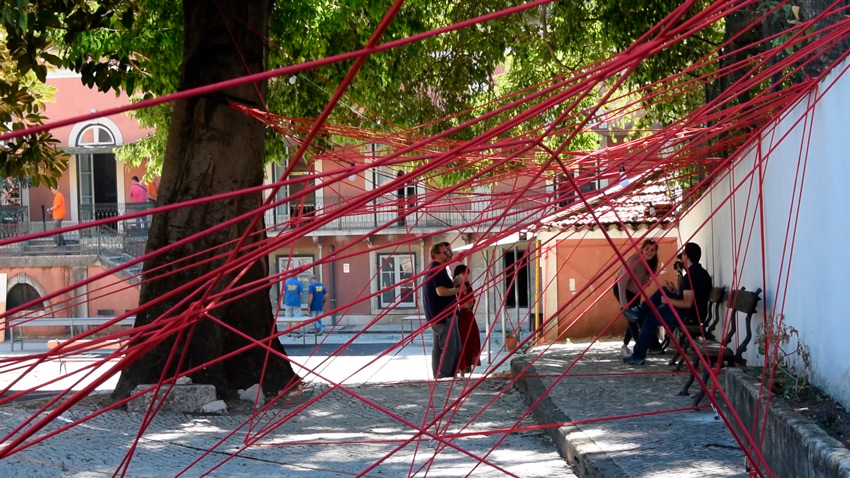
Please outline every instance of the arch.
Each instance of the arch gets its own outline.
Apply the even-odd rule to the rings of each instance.
[[[37,298],[44,296],[46,291],[39,284],[26,274],[20,273],[7,282],[6,299],[6,310],[10,310]],[[31,310],[39,310],[50,304],[43,301],[30,307]],[[0,340],[7,340],[9,331],[4,330]]]
[[[15,285],[22,284],[26,284],[32,287],[37,292],[39,297],[42,297],[46,295],[46,291],[40,284],[25,273],[19,273],[14,277],[8,280],[7,285],[7,299],[9,293]],[[9,308],[7,305],[7,311]]]
[[[97,119],[76,123],[71,130],[67,142],[68,146],[72,148],[80,146],[90,146],[123,145],[123,136],[119,128],[114,122],[107,118],[99,118]],[[84,137],[83,133],[90,131],[100,131],[109,135],[112,141],[108,143],[102,142],[89,143],[84,141],[81,144],[80,139]],[[99,136],[98,141],[103,140]]]
[[[25,283],[21,283],[11,287],[7,293],[7,307],[10,309],[17,307],[38,298],[42,297],[34,287]],[[28,307],[28,310],[38,310],[42,309],[44,305],[44,301]]]

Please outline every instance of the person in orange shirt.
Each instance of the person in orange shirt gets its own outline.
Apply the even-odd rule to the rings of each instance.
[[[151,208],[155,205],[158,196],[159,178],[156,178],[150,182],[146,184],[147,194],[147,201],[151,203]]]
[[[59,190],[58,184],[56,187],[51,187],[50,189],[53,194],[53,206],[47,209],[47,211],[52,213],[52,217],[54,221],[54,229],[58,229],[61,228],[62,220],[65,219],[66,214],[65,199],[63,194]],[[57,246],[64,246],[65,242],[61,233],[55,236],[55,241]]]

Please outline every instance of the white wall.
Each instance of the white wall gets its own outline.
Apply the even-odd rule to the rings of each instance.
[[[713,276],[716,285],[724,284],[753,290],[759,287],[764,290],[754,326],[763,320],[764,313],[784,313],[784,323],[798,330],[803,344],[808,346],[811,357],[809,368],[797,359],[798,373],[809,373],[812,381],[846,406],[850,406],[850,313],[848,309],[850,293],[850,212],[847,205],[850,188],[850,75],[844,74],[819,100],[806,119],[807,101],[814,101],[815,96],[805,99],[772,129],[763,134],[760,145],[751,148],[739,162],[716,182],[714,187],[680,224],[683,240],[694,234],[694,240],[703,247],[703,263]],[[762,239],[761,217],[757,201],[760,189],[757,160],[759,146],[765,158],[762,165],[764,177],[764,243]],[[848,65],[843,64],[821,83],[821,95]],[[756,357],[757,346],[752,342],[748,348],[749,365],[759,365],[764,357]],[[726,200],[732,188],[739,185],[733,203]],[[708,223],[702,224],[716,209]],[[795,181],[798,200],[794,199]],[[762,250],[765,258],[762,271]]]

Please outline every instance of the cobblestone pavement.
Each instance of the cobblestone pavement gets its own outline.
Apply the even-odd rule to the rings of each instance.
[[[717,418],[711,407],[698,411],[688,411],[595,422],[577,425],[582,437],[587,438],[613,462],[614,473],[604,473],[603,477],[623,476],[631,478],[677,478],[736,477],[747,478],[744,455],[723,422]],[[562,378],[549,394],[552,404],[571,420],[585,420],[645,413],[689,407],[693,398],[676,396],[688,375],[680,373],[610,375],[616,373],[673,371],[667,364],[671,355],[650,356],[645,366],[633,366],[622,363],[619,349],[621,341],[596,342],[571,371],[569,376]],[[540,374],[543,387],[548,388],[572,361],[587,347],[587,343],[552,346],[535,365],[531,374]],[[699,389],[695,385],[690,391],[694,393]],[[709,404],[705,398],[701,404]]]
[[[277,408],[285,414],[322,395],[287,422],[279,415],[268,415],[247,424],[249,414],[208,415],[161,412],[145,432],[126,471],[126,477],[170,477],[190,467],[182,476],[241,477],[287,476],[331,477],[355,476],[375,464],[364,476],[470,476],[575,477],[544,432],[536,430],[512,433],[490,453],[491,449],[504,434],[463,436],[451,441],[467,453],[486,457],[493,465],[482,464],[458,450],[434,444],[427,437],[396,449],[413,434],[411,427],[341,390],[316,380],[294,401]],[[0,461],[0,477],[62,477],[85,478],[112,476],[130,449],[143,415],[112,410]],[[441,420],[441,434],[511,428],[526,408],[521,395],[514,389],[503,390],[505,380],[488,380],[470,394],[451,419]],[[448,393],[457,398],[463,385],[456,383],[450,392],[450,382],[418,381],[356,384],[350,389],[418,426],[432,419],[434,409],[442,409]],[[33,412],[18,403],[0,408],[0,434],[6,435]],[[422,379],[418,370],[427,370],[428,356],[411,353],[403,356],[409,368],[407,380]],[[53,422],[42,433],[47,433],[90,413],[92,409],[75,407]],[[254,446],[242,447],[248,437],[259,437]],[[429,407],[429,386],[434,387],[434,407]],[[499,398],[478,417],[479,411],[494,397]],[[519,426],[534,426],[533,419],[527,417]]]

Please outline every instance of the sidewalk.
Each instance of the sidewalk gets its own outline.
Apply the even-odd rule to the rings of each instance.
[[[357,373],[365,363],[377,359],[374,353],[327,357],[315,354],[315,346],[286,346],[292,360],[314,370],[331,380],[344,381],[344,387],[333,388],[315,375],[306,375],[304,393],[278,403],[275,410],[254,417],[242,410],[222,415],[160,411],[139,441],[126,476],[152,478],[175,476],[188,466],[187,477],[251,478],[259,476],[325,477],[354,476],[365,472],[364,476],[465,476],[500,477],[510,475],[533,478],[553,476],[576,478],[542,430],[534,430],[534,417],[519,418],[526,408],[520,395],[502,379],[485,381],[433,426],[426,427],[427,432],[439,435],[464,434],[449,440],[461,449],[433,445],[429,436],[416,437],[416,429],[429,422],[465,390],[464,382],[430,380],[430,330],[406,346]],[[84,478],[121,474],[120,465],[141,426],[143,414],[111,410],[0,461],[0,476]],[[27,419],[36,409],[25,403],[14,403],[0,408],[0,439]],[[385,340],[373,346],[365,342],[360,348],[381,351],[402,339],[399,331],[375,330],[355,340]],[[96,412],[94,408],[78,405],[55,419],[41,432],[48,432]],[[27,376],[37,383],[45,383],[58,375],[56,364],[44,364]],[[350,333],[336,332],[321,336],[334,349],[354,336]],[[25,344],[25,354],[46,348],[45,340]],[[524,431],[491,433],[487,431],[511,429],[518,420]],[[478,464],[478,458],[485,458],[489,464]],[[57,381],[58,389],[71,386]]]
[[[563,456],[577,463],[577,474],[582,477],[623,478],[662,478],[747,477],[744,455],[726,427],[710,407],[701,410],[645,415],[640,414],[691,407],[692,398],[675,395],[688,377],[687,373],[672,373],[674,368],[666,365],[672,355],[650,356],[645,366],[633,366],[622,363],[619,349],[621,341],[596,342],[569,373],[557,383],[533,412],[540,425],[632,415],[640,416],[549,428],[548,432]],[[516,382],[529,404],[534,403],[547,390],[586,347],[586,343],[553,346]],[[512,361],[512,371],[515,376],[544,349],[536,348],[527,356],[520,357]],[[655,374],[636,374],[632,372],[672,372]],[[696,385],[690,389],[693,394],[697,389]],[[701,405],[710,403],[705,398]]]
[[[432,377],[430,356],[433,340],[429,329],[415,336],[409,330],[402,336],[399,324],[375,325],[363,332],[356,326],[325,327],[325,332],[317,337],[313,334],[307,334],[306,341],[299,337],[283,335],[280,340],[292,362],[296,372],[308,380],[323,383],[333,382],[360,383],[411,381],[429,381]],[[77,390],[91,382],[93,378],[87,378],[78,384],[74,377],[54,381],[58,375],[59,363],[54,361],[41,364],[29,371],[15,385],[15,389],[20,390],[38,386],[44,391]],[[0,359],[18,357],[46,352],[49,338],[27,339],[21,351],[21,343],[16,343],[13,351],[10,342],[0,342]],[[480,373],[491,364],[504,362],[492,371],[498,373],[510,371],[510,361],[502,359],[508,354],[502,350],[500,332],[491,336],[489,358],[486,346],[482,349]],[[92,360],[77,360],[66,363],[65,370],[71,372],[81,369],[97,360],[97,354],[88,354]],[[15,380],[18,374],[0,372],[0,387]],[[117,382],[117,375],[97,387],[98,391],[112,390]],[[338,366],[341,361],[346,364],[342,367]]]

